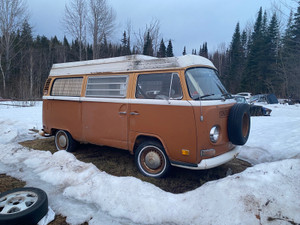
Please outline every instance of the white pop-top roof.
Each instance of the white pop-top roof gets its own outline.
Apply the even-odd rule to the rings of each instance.
[[[206,66],[210,67],[215,68],[215,67],[211,61],[203,57],[195,55],[187,55],[178,57],[158,58],[149,56],[141,55],[129,55],[131,56],[126,56],[111,58],[84,61],[64,63],[58,64],[54,64],[50,72],[50,76],[74,75],[103,73],[136,71],[151,70],[157,70],[173,68],[181,68],[191,66]]]

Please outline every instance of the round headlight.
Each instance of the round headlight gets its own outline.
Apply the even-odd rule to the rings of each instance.
[[[219,126],[213,126],[210,131],[210,140],[214,143],[216,143],[218,140],[220,132],[220,130]]]

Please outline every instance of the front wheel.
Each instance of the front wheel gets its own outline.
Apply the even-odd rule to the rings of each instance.
[[[69,152],[74,152],[77,146],[77,142],[74,140],[69,132],[62,130],[58,130],[55,135],[55,143],[57,150],[65,150]]]
[[[151,177],[157,178],[165,176],[168,172],[170,168],[170,163],[168,158],[165,152],[163,147],[160,143],[152,141],[147,141],[143,143],[137,148],[137,149],[135,153],[135,162],[139,170],[143,175]]]

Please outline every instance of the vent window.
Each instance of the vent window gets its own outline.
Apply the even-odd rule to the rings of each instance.
[[[127,84],[128,76],[100,76],[96,77],[89,77],[88,79],[86,91],[86,97],[103,97],[118,98],[122,98],[126,97],[127,89]]]
[[[76,78],[78,77],[74,78],[59,78],[54,81],[51,94],[53,96],[65,96],[76,97],[80,97],[81,93],[82,83],[83,79],[82,77]]]

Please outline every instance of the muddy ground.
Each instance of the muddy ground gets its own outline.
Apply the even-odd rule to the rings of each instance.
[[[79,145],[77,150],[73,153],[78,160],[89,163],[92,163],[101,170],[115,176],[132,176],[155,185],[165,191],[173,193],[183,193],[197,188],[209,181],[220,179],[232,174],[239,173],[252,165],[239,159],[235,159],[219,167],[207,170],[199,171],[195,171],[178,168],[172,168],[170,174],[165,178],[156,179],[154,178],[145,177],[139,173],[134,163],[134,157],[126,151],[114,148],[91,145]],[[24,146],[32,149],[50,151],[54,153],[56,150],[53,137],[45,138],[19,143]],[[0,193],[11,189],[25,186],[25,182],[15,179],[4,174],[0,174]],[[66,225],[65,218],[58,215],[54,221],[49,225]]]

